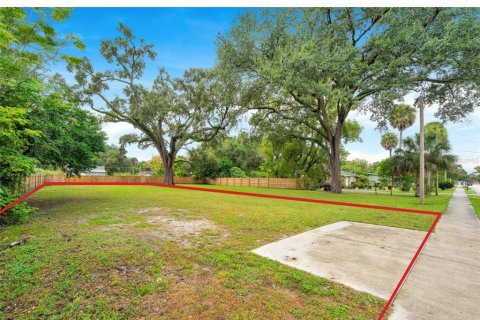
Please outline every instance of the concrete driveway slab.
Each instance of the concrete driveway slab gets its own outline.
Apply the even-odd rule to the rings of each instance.
[[[388,299],[425,235],[425,232],[416,231],[383,226],[343,221],[315,229],[257,248],[253,252],[260,255],[325,278],[331,279],[358,290],[373,294],[384,299]]]

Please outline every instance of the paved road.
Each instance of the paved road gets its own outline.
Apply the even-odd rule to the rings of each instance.
[[[394,303],[394,310],[389,319],[394,320],[405,319],[420,320],[424,319],[447,320],[458,319],[471,320],[480,319],[480,223],[471,205],[465,192],[462,188],[457,188],[449,204],[446,212],[442,217],[437,226],[436,231],[431,237],[402,288]]]

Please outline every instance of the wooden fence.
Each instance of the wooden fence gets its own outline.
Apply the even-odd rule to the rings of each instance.
[[[221,178],[217,178],[205,182],[212,184],[223,186],[250,187],[274,188],[289,189],[305,189],[305,183],[304,179],[277,178],[239,178],[223,177]]]
[[[57,175],[37,174],[35,174],[26,177],[22,186],[21,187],[21,193],[26,193],[34,189],[44,183],[50,181],[57,181],[52,179],[57,176]],[[58,175],[59,176],[64,176],[62,175]]]
[[[29,192],[45,182],[101,182],[124,183],[164,183],[164,177],[160,176],[91,176],[67,177],[62,174],[35,174],[25,178],[23,186],[23,193]],[[196,179],[192,177],[175,177],[174,180],[176,184],[204,184],[206,183],[204,179]]]
[[[305,189],[305,181],[302,179],[276,178],[235,178],[225,177],[213,179],[209,178],[202,179],[198,179],[191,177],[174,177],[175,184],[206,184],[224,186],[247,187],[277,188],[286,189]],[[37,174],[26,177],[23,187],[24,193],[29,192],[45,182],[101,182],[124,183],[164,183],[163,176],[91,176],[67,177],[62,174]]]

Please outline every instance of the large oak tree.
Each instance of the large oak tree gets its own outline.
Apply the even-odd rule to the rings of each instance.
[[[263,113],[290,121],[293,126],[299,126],[315,131],[321,138],[313,140],[309,135],[302,138],[315,142],[327,152],[332,178],[332,192],[341,192],[340,163],[341,139],[350,112],[361,106],[372,112],[374,120],[383,125],[387,123],[389,112],[394,103],[412,90],[424,89],[429,100],[441,102],[444,107],[438,114],[450,118],[463,115],[471,111],[476,100],[468,103],[468,98],[478,98],[473,94],[479,83],[471,80],[479,75],[472,70],[478,70],[478,11],[471,9],[444,9],[428,8],[408,9],[368,8],[310,8],[306,9],[279,9],[265,10],[260,13],[247,12],[240,17],[229,33],[219,37],[218,59],[220,67],[242,76],[244,91],[242,104]]]
[[[187,70],[182,78],[172,78],[165,70],[161,69],[151,88],[144,86],[142,82],[147,59],[153,60],[156,55],[152,45],[145,43],[143,39],[137,39],[130,28],[120,24],[119,29],[120,35],[113,40],[102,40],[100,52],[111,67],[105,71],[97,72],[87,57],[79,61],[72,61],[68,68],[75,73],[81,101],[104,116],[104,121],[129,123],[139,130],[140,134],[131,133],[121,138],[122,143],[138,143],[140,147],[154,146],[161,157],[165,171],[165,184],[174,184],[173,165],[179,151],[188,144],[194,142],[209,141],[235,123],[239,110],[237,106],[234,80],[226,73],[220,73],[216,70],[196,69]]]

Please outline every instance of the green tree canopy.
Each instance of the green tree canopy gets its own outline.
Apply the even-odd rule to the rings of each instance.
[[[19,184],[25,175],[32,173],[34,164],[44,163],[67,166],[75,172],[81,165],[78,161],[85,161],[84,167],[88,167],[97,143],[101,144],[102,140],[98,123],[94,118],[73,106],[66,107],[70,102],[54,84],[47,68],[49,63],[58,59],[60,48],[71,42],[80,49],[84,45],[72,34],[60,34],[53,28],[53,23],[60,23],[69,17],[71,9],[38,9],[0,8],[0,105],[1,111],[0,129],[2,142],[0,146],[0,185],[13,189],[15,184]],[[99,140],[87,146],[87,140],[81,147],[85,153],[76,155],[73,149],[80,138],[87,138],[87,134],[98,135]],[[55,121],[43,115],[48,108],[51,114],[64,116],[55,117]],[[69,139],[68,134],[77,135],[70,144],[64,142]],[[83,121],[84,126],[73,125],[73,121]],[[70,56],[63,55],[62,59],[71,60]],[[52,133],[57,129],[64,132]],[[70,113],[66,115],[68,107]]]
[[[104,152],[99,152],[95,159],[95,164],[97,164],[105,167],[105,169],[108,175],[113,175],[117,173],[131,173],[136,168],[132,167],[138,162],[136,158],[130,158],[126,156],[126,149],[122,146],[118,147],[114,145],[107,145]]]
[[[237,89],[228,73],[220,74],[214,70],[196,69],[187,70],[182,78],[171,78],[165,70],[161,69],[150,90],[140,83],[148,60],[153,60],[156,55],[152,45],[145,43],[143,39],[137,39],[130,28],[120,24],[119,29],[120,35],[114,39],[102,41],[100,53],[110,66],[108,70],[96,73],[92,64],[86,57],[80,61],[72,61],[68,69],[74,72],[78,84],[77,88],[83,103],[89,105],[96,111],[103,115],[105,121],[130,123],[142,133],[130,134],[121,139],[125,143],[138,143],[140,147],[154,146],[158,151],[165,169],[165,183],[173,185],[173,165],[179,150],[194,141],[209,141],[234,123],[239,110],[234,89]],[[110,89],[113,84],[121,86],[122,90],[115,93],[114,98],[109,98],[112,93]],[[93,97],[100,99],[100,103],[94,102]]]
[[[243,87],[241,104],[264,114],[266,118],[275,116],[314,132],[317,137],[305,136],[301,137],[318,145],[327,153],[332,174],[332,191],[341,193],[340,166],[341,140],[349,113],[361,104],[365,110],[372,111],[372,119],[386,125],[393,101],[400,99],[411,90],[426,86],[438,94],[427,96],[431,100],[438,100],[443,107],[438,113],[452,119],[471,111],[477,100],[476,92],[478,75],[478,53],[479,33],[478,13],[477,9],[397,8],[307,8],[303,9],[274,9],[264,10],[259,13],[249,11],[242,15],[229,32],[219,38],[218,58],[220,68],[241,76]]]
[[[375,171],[372,164],[368,163],[368,161],[363,159],[352,159],[354,160],[344,161],[342,164],[341,169],[346,172],[352,173],[360,175],[368,175],[366,174],[371,173],[375,172]]]

